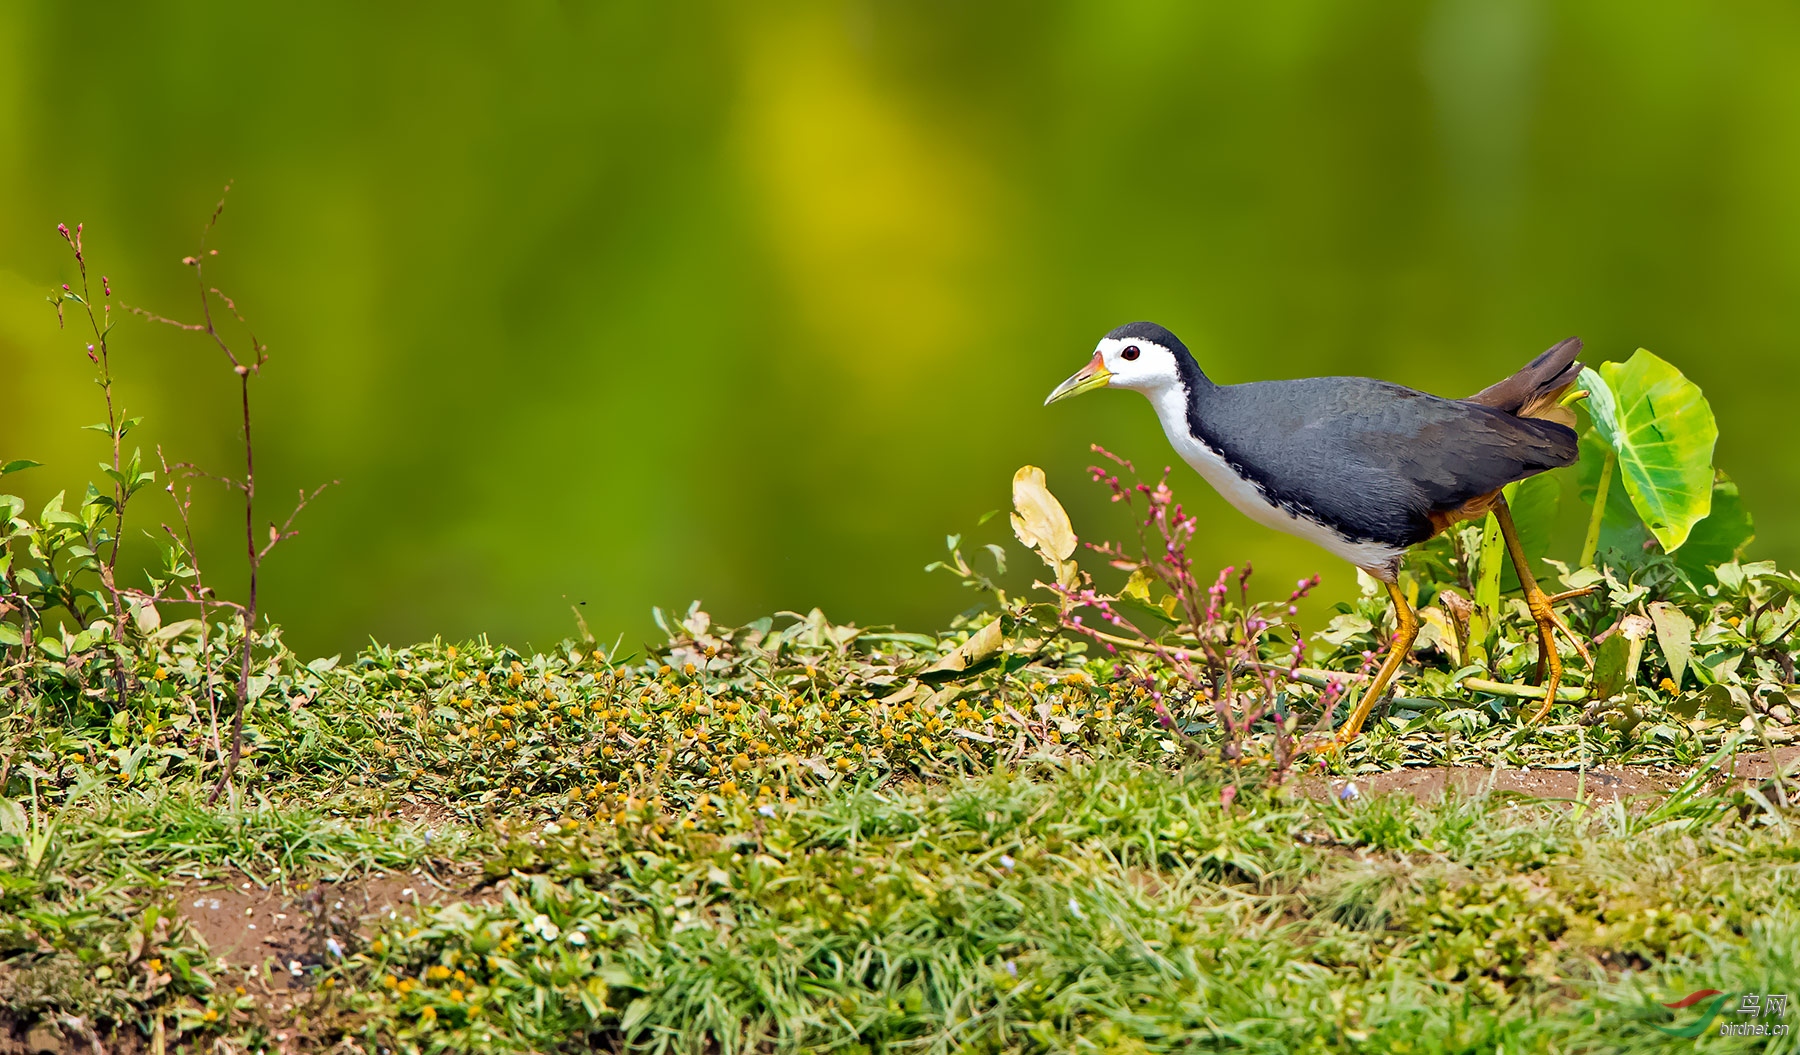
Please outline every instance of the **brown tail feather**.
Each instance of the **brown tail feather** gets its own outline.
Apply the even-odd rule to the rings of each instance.
[[[1560,404],[1561,398],[1574,383],[1582,365],[1575,358],[1583,345],[1579,338],[1570,338],[1561,342],[1534,359],[1517,373],[1463,400],[1505,411],[1517,417],[1547,419],[1573,427],[1575,423],[1573,412]]]

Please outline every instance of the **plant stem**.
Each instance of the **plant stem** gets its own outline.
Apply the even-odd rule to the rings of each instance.
[[[232,740],[225,770],[213,794],[214,799],[223,788],[230,785],[242,753],[242,731],[244,712],[247,707],[257,608],[258,574],[260,559],[254,532],[254,466],[249,393],[250,371],[240,369],[242,419],[246,458],[246,475],[242,485],[245,499],[246,533],[249,575],[248,602],[243,611],[244,638],[240,663],[239,693],[232,725]]]
[[[1610,485],[1616,468],[1617,453],[1608,447],[1593,503],[1593,507],[1578,566],[1587,567],[1595,563],[1602,524],[1609,496]]]
[[[1289,680],[1319,688],[1326,688],[1333,681],[1346,684],[1368,680],[1368,675],[1356,672],[1339,672],[1303,667],[1292,668],[1279,664],[1270,664],[1257,661],[1242,661],[1244,666],[1257,671],[1281,675]],[[1084,627],[1084,634],[1120,648],[1143,653],[1160,655],[1168,649]],[[1201,646],[1196,642],[1190,645],[1175,646],[1195,652]]]
[[[103,277],[106,302],[103,306],[104,321],[94,313],[90,281],[81,239],[82,225],[78,223],[72,235],[65,232],[64,236],[75,256],[81,285],[81,303],[95,340],[88,348],[89,357],[100,369],[100,383],[107,411],[107,430],[110,441],[114,479],[114,522],[110,552],[99,561],[99,575],[111,601],[114,640],[112,651],[116,709],[123,709],[126,701],[127,679],[122,653],[125,646],[126,623],[122,594],[116,585],[116,569],[130,489],[118,476],[122,467],[122,431],[113,396],[113,379],[110,372],[109,338],[110,330],[110,283]]]
[[[1545,694],[1543,686],[1524,686],[1473,677],[1463,679],[1460,683],[1462,687],[1497,696],[1521,699],[1542,699]],[[1557,696],[1558,700],[1575,701],[1583,699],[1588,691],[1584,687],[1564,686],[1558,689]]]

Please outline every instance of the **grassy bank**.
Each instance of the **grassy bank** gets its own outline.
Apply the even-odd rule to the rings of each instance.
[[[816,615],[725,631],[695,612],[652,654],[615,658],[590,641],[531,656],[475,643],[372,650],[351,661],[299,662],[272,635],[246,726],[247,754],[230,792],[210,804],[226,722],[200,705],[208,669],[236,653],[230,636],[172,636],[138,658],[132,707],[106,708],[107,679],[38,682],[30,734],[17,742],[0,829],[0,1005],[12,1043],[120,1050],[495,1050],[1164,1050],[1569,1051],[1662,1050],[1701,1015],[1660,1006],[1697,989],[1763,993],[1795,990],[1800,849],[1776,789],[1705,777],[1634,803],[1606,793],[1629,764],[1673,787],[1706,762],[1750,765],[1770,750],[1727,721],[1671,714],[1618,729],[1570,705],[1530,727],[1498,699],[1401,700],[1361,745],[1281,771],[1253,750],[1227,763],[1205,703],[1068,641],[970,659],[969,629],[935,638],[838,627]],[[1575,773],[1575,792],[1555,802],[1494,790],[1423,801],[1343,790],[1363,772],[1446,762]]]

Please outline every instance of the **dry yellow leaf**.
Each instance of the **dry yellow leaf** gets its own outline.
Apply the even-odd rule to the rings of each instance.
[[[1013,499],[1015,510],[1011,518],[1015,534],[1025,545],[1038,551],[1047,564],[1057,568],[1073,554],[1077,540],[1067,513],[1048,488],[1043,469],[1027,465],[1017,471],[1013,479]]]

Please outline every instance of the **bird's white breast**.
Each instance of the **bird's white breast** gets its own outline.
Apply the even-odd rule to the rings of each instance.
[[[1177,384],[1147,394],[1170,442],[1180,456],[1233,506],[1259,524],[1305,539],[1383,579],[1391,577],[1394,564],[1403,550],[1389,545],[1348,539],[1328,525],[1293,513],[1269,501],[1255,483],[1237,474],[1216,451],[1194,436],[1188,427],[1186,390]]]

